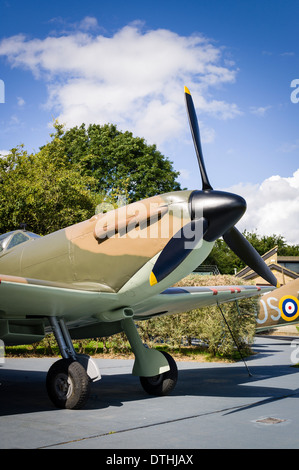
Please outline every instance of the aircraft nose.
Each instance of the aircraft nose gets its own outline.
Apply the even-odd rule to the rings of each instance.
[[[208,229],[204,236],[204,240],[209,241],[214,241],[221,236],[230,228],[236,224],[246,211],[246,201],[241,196],[231,193],[212,190],[213,191],[208,190],[206,191],[196,191],[192,192],[189,200],[191,213],[191,219],[194,220],[203,217],[208,221]]]

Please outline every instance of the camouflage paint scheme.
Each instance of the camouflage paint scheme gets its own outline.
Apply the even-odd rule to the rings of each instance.
[[[67,322],[75,322],[79,326],[92,322],[115,322],[123,318],[123,307],[130,307],[147,298],[159,293],[186,275],[205,259],[214,244],[201,242],[201,248],[195,250],[168,278],[156,285],[150,285],[149,277],[156,258],[176,231],[190,221],[188,202],[191,190],[157,196],[104,214],[99,214],[88,220],[43,237],[30,240],[0,254],[0,317],[0,335],[6,343],[25,343],[33,335],[34,317],[39,317],[38,324],[41,331],[46,317],[62,315]],[[2,333],[9,330],[8,319],[15,319],[15,334]],[[126,233],[122,234],[119,226],[125,220]],[[19,337],[17,323],[18,319],[22,320]],[[95,335],[93,329],[88,332],[92,336],[101,336],[100,331]],[[115,235],[108,232],[114,223]],[[24,324],[29,316],[27,333]],[[106,230],[109,236],[100,238]]]

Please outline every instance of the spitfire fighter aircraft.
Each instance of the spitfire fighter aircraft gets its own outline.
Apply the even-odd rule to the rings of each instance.
[[[168,354],[144,347],[134,321],[145,320],[158,315],[183,312],[209,305],[237,300],[267,292],[277,285],[277,280],[263,260],[235,226],[246,210],[246,202],[241,196],[213,189],[208,178],[203,158],[198,125],[192,96],[185,86],[185,100],[202,182],[202,190],[172,192],[156,196],[104,213],[100,213],[85,221],[42,237],[25,231],[16,231],[3,234],[0,239],[0,337],[6,344],[28,344],[41,340],[47,332],[53,331],[63,357],[49,368],[46,381],[48,394],[55,406],[63,408],[81,408],[87,399],[91,381],[99,380],[100,373],[91,357],[75,353],[71,339],[102,337],[125,332],[135,356],[135,360],[132,373],[140,377],[141,385],[148,394],[165,395],[172,391],[177,381],[177,369],[174,359]],[[248,265],[269,283],[269,287],[243,286],[231,286],[178,288],[171,286],[190,273],[205,260],[217,239],[222,236],[232,250]]]

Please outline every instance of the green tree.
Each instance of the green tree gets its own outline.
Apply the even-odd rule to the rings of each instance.
[[[261,255],[272,249],[273,247],[278,246],[278,251],[279,255],[284,256],[299,256],[299,245],[291,245],[287,244],[283,236],[279,235],[260,236],[255,232],[251,233],[245,230],[244,234],[248,240]]]
[[[0,160],[0,233],[19,228],[21,223],[26,223],[28,229],[39,234],[46,234],[72,224],[84,220],[94,214],[96,203],[95,197],[90,189],[94,187],[94,178],[82,176],[79,170],[59,159],[59,152],[53,152],[51,159],[45,150],[41,150],[37,155],[28,155],[22,147],[12,149],[10,154]],[[58,140],[52,148],[59,147]]]
[[[55,131],[50,135],[51,140],[35,154],[28,155],[22,146],[12,149],[9,155],[0,159],[0,233],[19,228],[21,224],[26,223],[29,230],[43,235],[86,219],[93,215],[97,206],[104,201],[115,206],[120,195],[130,202],[157,194],[180,189],[180,185],[176,180],[178,173],[174,172],[172,165],[154,146],[148,146],[143,138],[135,137],[129,132],[120,133],[114,125],[90,125],[87,130],[84,124],[66,131],[63,126],[56,121],[54,125]]]
[[[131,202],[158,194],[181,189],[176,179],[179,173],[174,171],[171,162],[158,151],[155,145],[148,145],[143,138],[133,136],[131,132],[120,132],[115,125],[109,124],[102,125],[92,124],[86,128],[85,124],[66,130],[57,121],[54,125],[55,133],[51,135],[52,140],[41,149],[48,154],[51,159],[55,152],[55,158],[72,165],[79,169],[82,175],[95,178],[97,194],[112,195],[119,194],[124,187]]]

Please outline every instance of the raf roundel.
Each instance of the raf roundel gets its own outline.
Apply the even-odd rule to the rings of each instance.
[[[281,316],[284,320],[288,321],[292,321],[296,319],[299,315],[299,303],[297,298],[293,296],[285,296],[280,299],[279,304],[279,308],[281,312]]]

